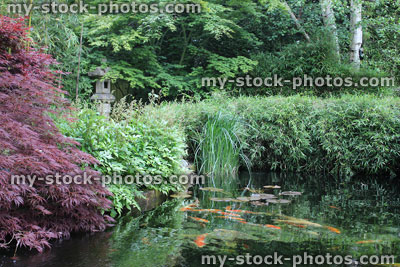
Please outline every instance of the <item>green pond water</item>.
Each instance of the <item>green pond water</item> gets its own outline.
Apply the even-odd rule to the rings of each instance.
[[[258,265],[260,256],[264,257],[276,253],[286,259],[291,259],[297,255],[313,255],[352,256],[354,260],[351,266],[357,266],[355,261],[364,255],[394,255],[397,263],[400,263],[400,184],[386,180],[377,183],[374,179],[363,179],[363,183],[355,181],[341,182],[325,177],[302,177],[294,175],[280,175],[268,173],[254,173],[251,178],[244,172],[239,180],[219,186],[224,192],[213,192],[193,189],[191,199],[171,199],[159,207],[138,217],[126,216],[113,228],[103,233],[75,235],[69,239],[55,242],[52,249],[40,254],[21,250],[16,260],[7,254],[0,255],[0,267],[17,266],[95,267],[120,266],[207,266],[202,264],[202,255],[226,256],[225,266],[239,266],[236,256],[251,256],[250,260],[254,264],[244,264],[240,266],[268,266],[264,264]],[[224,198],[251,197],[256,201],[231,202],[212,201],[213,198]],[[324,257],[325,264],[300,264],[297,266],[350,266],[343,264],[328,265]],[[259,192],[255,190],[267,185],[279,185],[281,189],[267,189]],[[293,266],[293,260],[284,260],[282,265],[277,264],[272,266]],[[290,200],[290,203],[267,203],[266,198],[276,202],[281,199]],[[288,191],[302,192],[300,196],[279,194]],[[272,194],[276,196],[261,195],[261,201],[259,193]],[[246,186],[252,189],[243,191]],[[215,266],[221,266],[218,260]]]

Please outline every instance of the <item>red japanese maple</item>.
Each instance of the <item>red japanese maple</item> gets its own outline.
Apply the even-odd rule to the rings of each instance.
[[[86,231],[100,231],[105,229],[111,219],[101,215],[101,209],[107,209],[112,204],[106,198],[110,193],[99,184],[86,185],[80,184],[55,184],[49,185],[44,181],[36,180],[33,186],[12,183],[11,179],[12,175],[35,175],[39,177],[56,174],[81,175],[85,172],[89,175],[97,176],[100,174],[89,168],[83,169],[81,167],[96,163],[96,159],[78,149],[79,144],[63,136],[57,129],[48,114],[55,108],[68,107],[67,101],[62,97],[63,92],[55,86],[56,78],[55,73],[50,70],[49,65],[56,63],[51,56],[27,47],[29,43],[27,32],[23,19],[13,19],[0,15],[0,247],[7,248],[11,245],[24,246],[40,251],[49,246],[49,240],[68,236],[71,232]]]

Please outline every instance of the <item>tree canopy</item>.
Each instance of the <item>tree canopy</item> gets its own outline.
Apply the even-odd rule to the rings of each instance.
[[[399,23],[400,7],[398,2],[389,0],[371,1],[363,1],[361,16],[355,22],[353,5],[360,1],[326,0],[317,1],[305,0],[209,0],[192,2],[201,5],[201,12],[176,14],[158,13],[99,14],[48,14],[32,13],[32,22],[34,26],[31,36],[39,46],[46,46],[49,53],[62,63],[60,67],[64,72],[71,74],[63,79],[63,84],[73,98],[75,92],[80,36],[82,31],[83,41],[79,81],[80,95],[84,97],[91,93],[91,81],[86,74],[93,68],[106,65],[112,69],[108,77],[113,80],[115,93],[120,97],[128,94],[141,98],[146,98],[149,92],[153,91],[168,99],[187,97],[203,98],[219,88],[205,88],[200,81],[201,77],[231,77],[249,74],[267,77],[279,70],[283,76],[292,76],[301,71],[304,65],[308,65],[307,70],[310,74],[323,76],[327,74],[344,75],[353,74],[350,64],[361,49],[365,55],[359,64],[363,76],[382,75],[399,77],[399,65],[400,60],[397,42],[400,34]],[[232,85],[224,89],[236,94],[258,94],[267,95],[276,94],[272,88],[237,88]],[[353,37],[362,30],[362,43]],[[294,68],[279,69],[280,63]],[[305,92],[285,90],[286,94]],[[90,5],[96,5],[99,1],[86,1]],[[168,1],[161,0],[156,2],[164,6]],[[125,1],[115,1],[117,5]],[[182,4],[189,1],[177,1]],[[152,1],[141,1],[148,4]]]

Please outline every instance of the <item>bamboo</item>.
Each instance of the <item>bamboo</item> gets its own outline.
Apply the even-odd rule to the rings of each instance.
[[[82,21],[81,27],[80,42],[79,50],[78,61],[77,75],[76,86],[76,101],[78,101],[79,87],[80,69],[81,54],[82,50],[83,31],[83,29],[84,25]]]

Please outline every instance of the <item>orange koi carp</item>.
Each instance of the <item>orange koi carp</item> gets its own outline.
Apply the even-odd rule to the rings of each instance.
[[[193,217],[189,216],[189,218],[191,218],[193,220],[204,223],[209,223],[209,221],[208,220],[196,217]]]
[[[205,246],[207,244],[204,242],[206,237],[208,234],[201,234],[203,235],[199,235],[194,242],[199,248],[200,246],[200,248]]]
[[[369,244],[381,242],[381,240],[362,240],[364,241],[359,241],[355,243],[357,244]]]
[[[219,214],[228,216],[232,216],[241,217],[239,216],[241,215],[232,213],[224,212],[218,212]]]
[[[333,227],[327,226],[326,228],[330,231],[335,233],[339,234],[342,232],[338,229]]]
[[[264,227],[275,229],[279,229],[279,230],[282,228],[274,225],[267,224],[263,226],[266,226]]]
[[[184,211],[182,212],[189,211],[194,211],[192,208],[188,207],[183,207],[179,209],[181,210],[179,211]]]

